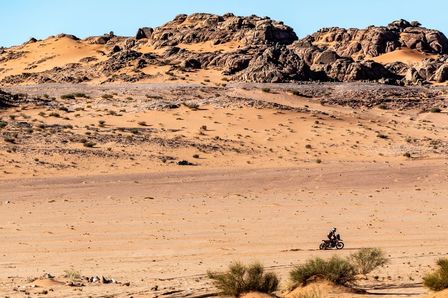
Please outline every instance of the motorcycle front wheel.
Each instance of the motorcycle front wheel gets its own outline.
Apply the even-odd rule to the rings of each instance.
[[[336,248],[339,250],[344,248],[344,243],[343,242],[339,242],[336,244]]]
[[[325,243],[321,243],[319,247],[320,250],[325,250],[326,248],[326,244]]]

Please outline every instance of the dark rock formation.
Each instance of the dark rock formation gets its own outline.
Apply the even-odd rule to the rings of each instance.
[[[222,16],[207,14],[194,14],[189,16],[185,15],[179,15],[172,21],[160,27],[154,29],[151,35],[151,42],[155,47],[175,46],[181,43],[187,44],[205,42],[209,41],[216,45],[232,41],[235,42],[240,42],[244,45],[248,45],[272,43],[289,44],[298,39],[292,28],[285,25],[281,22],[274,21],[268,18],[261,18],[256,16],[246,17],[240,17],[229,14]]]
[[[309,36],[304,40],[309,44],[311,43],[323,49],[328,49],[333,50],[339,55],[343,57],[355,57],[364,58],[368,56],[374,57],[405,47],[429,53],[438,54],[448,54],[448,39],[440,31],[428,29],[420,27],[418,22],[410,23],[404,20],[399,20],[392,23],[385,27],[377,27],[373,26],[363,29],[325,28]]]
[[[111,33],[100,36],[86,38],[80,42],[105,45],[100,53],[105,59],[86,57],[75,63],[58,67],[38,73],[24,73],[7,77],[2,80],[4,84],[55,82],[84,82],[99,78],[104,82],[122,81],[133,82],[148,78],[143,69],[148,66],[169,66],[170,76],[173,71],[193,72],[201,69],[211,69],[220,71],[229,80],[261,83],[303,81],[311,80],[344,82],[351,81],[368,81],[399,85],[408,84],[424,84],[430,82],[444,82],[448,80],[448,40],[442,32],[421,27],[421,23],[402,20],[395,21],[386,26],[379,27],[371,26],[365,29],[326,28],[299,40],[293,30],[282,22],[255,16],[243,17],[227,14],[222,16],[210,14],[180,15],[163,26],[155,28],[144,27],[139,29],[135,37],[118,37]],[[375,57],[403,48],[410,49],[424,54],[429,58],[417,63],[396,62],[388,64],[382,64],[371,61]],[[28,51],[11,51],[4,49],[0,54],[0,63],[23,57]],[[65,37],[77,40],[75,36],[63,34],[56,37]],[[210,46],[227,44],[214,48]]]
[[[269,83],[273,83],[308,80],[310,78],[309,73],[309,68],[302,58],[286,47],[278,45],[273,47],[267,47],[257,52],[253,58],[249,62],[247,68],[237,73],[234,77],[235,80],[250,82]]]
[[[153,28],[147,27],[142,27],[144,28],[139,28],[135,38],[138,40],[143,39],[147,39],[151,38],[153,31],[154,31]]]

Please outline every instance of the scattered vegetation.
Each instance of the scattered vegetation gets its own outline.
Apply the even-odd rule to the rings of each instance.
[[[423,281],[425,286],[430,289],[434,291],[440,291],[446,289],[448,289],[448,258],[443,258],[445,259],[440,259],[436,262],[438,267],[435,271],[424,276]]]
[[[83,143],[84,147],[91,148],[95,147],[96,143],[90,141],[86,141],[84,142]]]
[[[198,103],[190,102],[184,102],[183,104],[187,107],[192,110],[198,110],[200,106],[199,105]]]
[[[346,285],[353,282],[355,280],[356,272],[355,266],[347,259],[335,256],[330,259],[326,260],[319,258],[312,259],[306,262],[305,264],[297,266],[290,272],[290,280],[296,285],[305,285],[316,278],[321,278],[338,285]]]
[[[4,141],[8,143],[14,144],[16,143],[16,139],[14,137],[10,136],[4,136]]]
[[[262,88],[262,91],[266,93],[270,93],[271,91],[271,89],[269,88]]]
[[[67,99],[84,98],[88,98],[90,97],[85,94],[86,93],[74,92],[76,93],[72,93],[61,95],[61,99]]]
[[[5,127],[9,124],[8,123],[4,121],[0,121],[0,129]]]
[[[354,266],[358,274],[363,274],[365,275],[371,272],[377,268],[386,265],[389,261],[384,252],[384,251],[378,248],[361,248],[358,252],[354,253],[350,256],[350,261]]]
[[[238,297],[242,294],[254,291],[269,294],[277,290],[279,282],[278,277],[273,273],[265,273],[262,264],[256,263],[246,266],[240,263],[234,263],[229,266],[228,272],[218,273],[208,272],[208,277],[213,280],[214,285],[220,290],[222,295]]]
[[[111,94],[103,94],[101,97],[104,99],[113,99],[114,96]]]
[[[72,269],[68,269],[70,270],[65,270],[64,273],[65,273],[64,277],[68,279],[72,282],[80,281],[82,278],[81,273],[79,271]]]
[[[388,136],[382,133],[378,133],[377,136],[379,138],[384,139],[388,139]]]
[[[440,113],[441,112],[441,108],[437,107],[432,107],[434,108],[431,108],[430,112],[433,113]]]
[[[72,94],[63,94],[65,95],[61,95],[61,99],[75,99],[75,96]]]

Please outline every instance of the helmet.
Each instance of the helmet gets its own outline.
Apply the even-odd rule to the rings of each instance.
[[[332,232],[336,232],[336,228],[334,226],[331,230]]]

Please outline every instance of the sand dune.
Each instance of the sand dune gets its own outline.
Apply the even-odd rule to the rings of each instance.
[[[420,63],[424,60],[430,58],[437,58],[437,55],[432,55],[417,51],[412,49],[404,48],[405,49],[395,50],[395,51],[380,55],[381,56],[370,58],[374,61],[379,63],[386,64],[397,62],[401,62],[410,65],[414,65]]]

